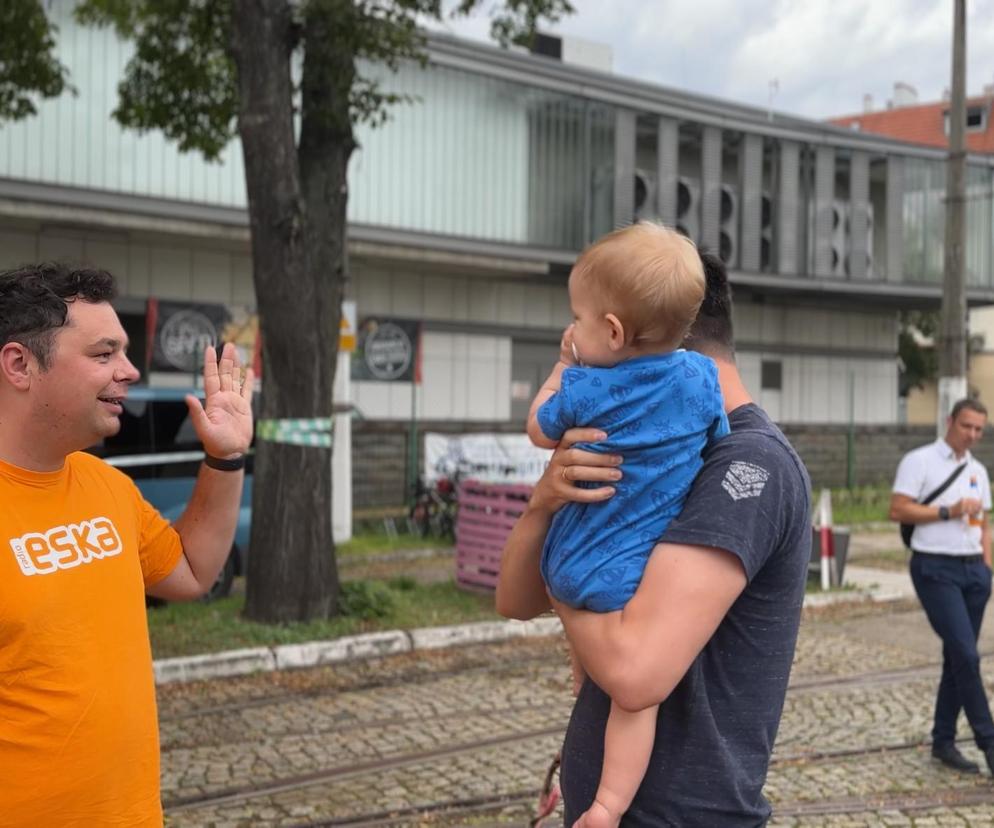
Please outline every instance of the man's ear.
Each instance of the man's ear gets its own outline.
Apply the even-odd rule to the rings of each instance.
[[[617,351],[626,345],[624,326],[618,317],[611,313],[605,314],[605,320],[608,324],[610,329],[609,336],[609,346],[612,351]]]
[[[37,368],[37,360],[27,347],[21,343],[11,342],[0,348],[0,376],[17,390],[28,390],[32,377]]]

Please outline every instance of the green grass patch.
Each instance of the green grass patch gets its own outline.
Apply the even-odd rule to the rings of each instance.
[[[347,635],[380,630],[417,628],[497,619],[492,595],[472,593],[460,589],[452,582],[421,585],[408,577],[403,576],[386,581],[354,581],[343,584],[341,601],[343,614],[333,619],[288,625],[267,625],[249,621],[243,617],[244,596],[234,596],[208,604],[198,602],[170,604],[148,610],[149,631],[154,658],[199,654],[246,647],[267,646],[337,638]]]
[[[432,536],[422,537],[408,533],[401,533],[395,536],[391,536],[381,532],[364,532],[355,535],[349,541],[336,545],[336,554],[339,558],[348,557],[361,557],[369,555],[389,553],[403,550],[432,548],[447,549],[453,547],[453,542],[447,538],[440,538]]]
[[[852,489],[831,489],[832,500],[833,520],[836,525],[848,525],[887,521],[891,494],[887,487],[857,487]],[[816,512],[820,488],[814,491],[814,502],[813,506]]]

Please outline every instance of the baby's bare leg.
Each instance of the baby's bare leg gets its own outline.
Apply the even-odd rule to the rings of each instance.
[[[658,705],[636,712],[625,711],[612,701],[605,737],[604,759],[600,781],[593,805],[581,817],[577,824],[587,828],[616,828],[633,800],[647,769],[655,737]]]

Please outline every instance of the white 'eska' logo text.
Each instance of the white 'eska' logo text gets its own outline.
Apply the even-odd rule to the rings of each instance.
[[[120,537],[112,521],[105,517],[97,517],[79,523],[54,527],[42,533],[27,533],[9,541],[11,547],[23,574],[28,576],[50,574],[59,570],[69,569],[94,560],[119,555],[123,549]]]

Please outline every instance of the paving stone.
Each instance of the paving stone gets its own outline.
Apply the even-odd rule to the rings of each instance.
[[[548,762],[560,744],[570,711],[569,675],[559,637],[541,639],[519,639],[285,672],[159,687],[163,792],[169,826],[234,825],[294,826],[396,812],[395,826],[525,825]],[[931,761],[927,748],[940,651],[920,611],[901,603],[890,608],[852,606],[806,615],[765,791],[775,810],[770,826],[933,826],[994,826],[994,785],[987,775],[958,775]],[[179,801],[237,792],[232,800],[173,807]],[[981,758],[961,721],[962,750],[977,761]],[[983,660],[984,678],[994,689],[994,657]],[[463,803],[463,810],[438,811],[439,803]],[[303,776],[309,785],[277,787]]]

